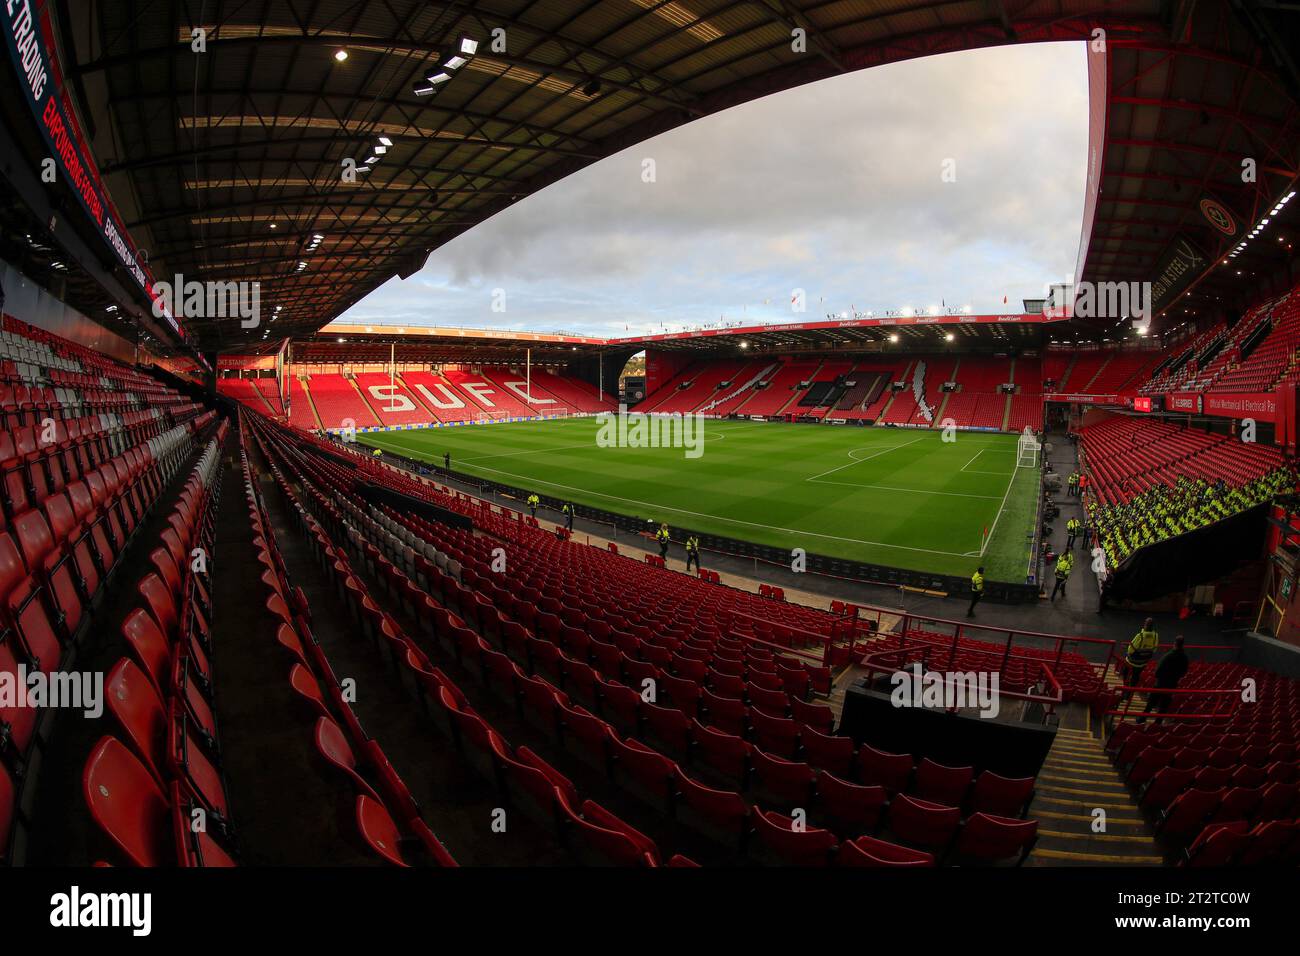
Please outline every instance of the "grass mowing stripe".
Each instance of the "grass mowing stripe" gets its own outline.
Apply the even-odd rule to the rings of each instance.
[[[986,474],[962,469],[975,456],[982,463],[1014,454],[1016,436],[959,432],[954,442],[944,442],[940,431],[914,430],[907,437],[895,429],[719,421],[706,421],[701,456],[687,459],[682,448],[609,448],[596,445],[599,423],[591,417],[552,421],[361,433],[358,442],[439,464],[449,451],[455,471],[572,498],[576,502],[652,520],[678,520],[696,530],[739,538],[783,549],[801,547],[833,557],[966,576],[978,565],[983,527],[991,527],[983,559],[989,578],[1023,582],[1026,548],[1037,492],[1033,468]],[[811,480],[833,473],[846,481]]]

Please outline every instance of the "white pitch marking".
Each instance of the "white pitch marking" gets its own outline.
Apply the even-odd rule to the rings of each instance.
[[[675,513],[707,518],[732,524],[742,525],[796,535],[822,538],[872,546],[950,556],[966,556],[962,553],[913,547],[819,533],[798,529],[791,529],[719,516],[711,513],[703,513],[677,508],[659,503],[627,498],[594,491],[588,488],[577,487],[483,466],[476,466],[476,470],[497,473],[538,485],[559,488],[607,499]]]
[[[805,479],[805,481],[814,481],[825,476],[886,453],[906,447],[924,439],[924,434],[910,441],[898,446],[893,446],[880,450],[861,458],[853,458],[853,452],[863,450],[862,448],[849,450],[849,456],[854,459],[848,463]]]
[[[990,528],[989,533],[982,543],[979,553],[979,557],[983,557],[988,545],[992,538],[998,522],[1005,508],[1006,501],[1014,482],[1018,469],[1013,471],[1000,505],[998,511]]]
[[[958,493],[918,488],[906,488],[894,486],[886,486],[871,484],[864,484],[848,482],[840,482],[820,480],[816,483],[863,489],[880,490],[896,492],[969,498],[987,500],[999,500],[997,495],[981,495],[965,493]],[[1002,472],[997,474],[1005,476]]]

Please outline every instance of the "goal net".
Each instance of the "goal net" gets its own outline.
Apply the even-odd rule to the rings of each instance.
[[[474,417],[475,423],[487,423],[507,420],[510,416],[509,413],[503,410],[497,409],[498,410],[484,411],[477,412]]]
[[[568,418],[571,412],[567,407],[546,405],[547,406],[541,406],[536,409],[538,415],[543,418],[550,419]]]
[[[1017,452],[1017,467],[1037,467],[1039,463],[1039,458],[1041,451],[1041,444],[1031,430],[1028,425],[1018,439]]]

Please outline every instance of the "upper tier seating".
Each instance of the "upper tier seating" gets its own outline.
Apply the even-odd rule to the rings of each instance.
[[[350,379],[343,375],[318,373],[310,376],[308,384],[311,399],[324,427],[328,429],[355,428],[377,426],[379,422]]]
[[[1186,382],[1199,371],[1198,357],[1206,353],[1213,342],[1221,336],[1226,336],[1227,328],[1223,322],[1218,322],[1167,352],[1167,362],[1152,373],[1152,377],[1138,389],[1144,394],[1156,394],[1182,390]]]
[[[1012,397],[1009,417],[1007,423],[1008,431],[1023,432],[1024,428],[1028,427],[1036,431],[1043,427],[1043,403],[1041,394],[1017,394]]]
[[[1090,384],[1113,353],[1109,351],[1074,352],[1073,361],[1055,391],[1079,393],[1091,392]]]
[[[1101,395],[1117,394],[1132,388],[1147,380],[1150,372],[1164,358],[1159,350],[1114,351],[1087,387],[1089,393]]]
[[[549,392],[544,383],[535,378],[530,379],[525,370],[493,368],[484,368],[483,373],[484,378],[497,387],[501,394],[513,400],[523,415],[545,415],[564,407],[565,403]]]
[[[532,373],[533,381],[538,383],[551,395],[572,412],[592,413],[617,409],[617,399],[609,394],[597,395],[595,387],[577,379],[553,373],[546,370],[534,369]]]
[[[715,393],[723,382],[735,380],[736,388],[741,384],[740,377],[743,370],[751,364],[740,359],[706,363],[696,363],[652,394],[638,407],[637,411],[670,413],[679,412],[691,412],[715,397]]]
[[[284,410],[280,394],[276,382],[273,378],[258,378],[252,380],[255,388],[270,407],[275,415],[283,416]]]
[[[1224,373],[1242,361],[1242,346],[1247,342],[1263,327],[1272,320],[1274,306],[1286,300],[1289,294],[1281,299],[1259,304],[1252,308],[1228,331],[1222,344],[1212,358],[1190,378],[1185,382],[1183,389],[1189,391],[1203,391],[1215,387],[1218,380]]]
[[[743,415],[768,416],[777,415],[789,406],[796,403],[803,390],[796,387],[802,382],[811,380],[823,363],[815,360],[788,360],[773,374],[766,377],[766,387],[754,390],[749,398],[737,410]]]
[[[445,422],[458,421],[473,421],[482,410],[473,400],[459,392],[448,380],[441,375],[429,372],[408,372],[401,373],[401,380],[408,386],[410,396],[429,412],[433,420]]]
[[[370,407],[382,425],[428,424],[431,420],[429,412],[408,390],[401,378],[392,378],[386,373],[357,373],[355,379]]]
[[[311,430],[317,429],[320,425],[313,410],[306,380],[295,376],[289,380],[289,420],[292,425]]]
[[[444,370],[443,377],[455,387],[457,391],[490,417],[531,417],[535,412],[524,403],[524,397],[502,383],[508,381],[515,384],[516,377],[508,373],[495,372],[495,377],[485,372],[479,373],[458,370]],[[522,378],[515,387],[523,391]]]
[[[1230,363],[1212,386],[1217,390],[1244,392],[1270,392],[1281,380],[1295,381],[1300,375],[1296,362],[1297,350],[1300,346],[1300,294],[1292,294],[1274,308],[1272,315],[1272,328],[1265,338],[1255,346],[1248,356],[1236,363]]]

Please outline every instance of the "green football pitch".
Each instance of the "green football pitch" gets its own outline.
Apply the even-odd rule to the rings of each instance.
[[[454,471],[623,514],[778,547],[903,568],[966,576],[982,563],[990,579],[1024,583],[1037,494],[1037,469],[1017,467],[1016,435],[959,431],[950,443],[937,431],[715,420],[705,421],[700,457],[688,458],[682,448],[602,447],[597,441],[600,425],[593,417],[560,420],[358,434],[358,442],[440,465],[449,451]]]

